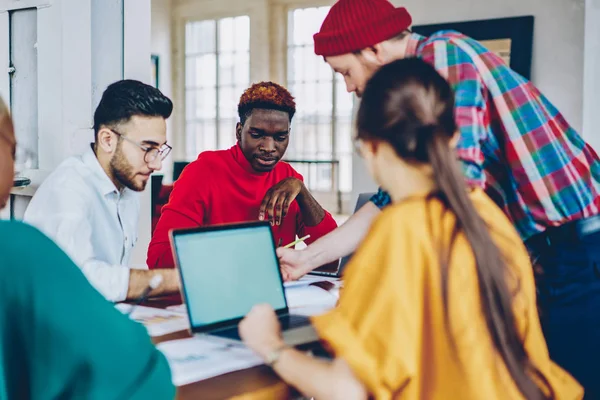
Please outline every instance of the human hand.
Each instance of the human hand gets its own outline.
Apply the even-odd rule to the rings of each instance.
[[[280,225],[287,214],[290,205],[301,192],[304,187],[303,181],[293,177],[289,177],[281,181],[267,191],[263,199],[259,209],[259,215],[258,217],[260,221],[267,219],[273,225]]]
[[[244,319],[239,324],[238,329],[241,338],[248,348],[252,349],[256,353],[264,359],[275,349],[281,346],[283,342],[280,323],[275,312],[271,306],[267,304],[260,304],[254,306]]]
[[[297,280],[311,271],[311,269],[307,262],[305,255],[307,254],[305,250],[300,250],[281,248],[282,247],[276,249],[280,265],[282,274],[284,281],[290,281]]]

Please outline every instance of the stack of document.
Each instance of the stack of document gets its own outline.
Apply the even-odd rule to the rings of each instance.
[[[190,338],[160,343],[157,347],[167,358],[171,370],[173,385],[180,386],[205,379],[259,365],[264,362],[244,345],[231,343],[218,338],[205,335],[196,335]]]
[[[149,335],[153,337],[160,336],[179,331],[186,330],[190,327],[186,316],[174,311],[150,307],[140,306],[135,306],[129,317],[133,320],[144,325],[147,330]],[[116,305],[116,308],[123,313],[129,313],[133,305],[121,303]]]

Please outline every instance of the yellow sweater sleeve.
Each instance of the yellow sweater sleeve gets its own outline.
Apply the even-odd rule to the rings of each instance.
[[[403,233],[403,228],[392,223],[392,219],[386,218],[384,212],[376,222],[366,240],[355,254],[346,271],[340,302],[337,308],[327,314],[314,318],[313,323],[320,336],[334,351],[337,357],[342,357],[377,399],[389,399],[405,387],[415,373],[421,332],[420,309],[423,296],[420,292],[422,275],[418,266],[422,261],[419,250],[411,245],[413,235]],[[410,265],[412,268],[398,268],[397,265]]]

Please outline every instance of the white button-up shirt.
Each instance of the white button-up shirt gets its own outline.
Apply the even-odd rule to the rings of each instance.
[[[53,171],[37,190],[26,211],[24,221],[38,228],[56,242],[76,262],[93,286],[110,301],[121,301],[126,299],[128,288],[130,270],[127,265],[133,248],[137,240],[137,231],[139,216],[139,194],[126,188],[119,192],[100,165],[91,148],[81,155],[68,158]]]

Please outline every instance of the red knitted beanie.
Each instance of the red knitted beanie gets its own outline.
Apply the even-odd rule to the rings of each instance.
[[[410,26],[412,22],[412,18],[406,9],[402,7],[397,8],[387,0],[339,0],[331,8],[323,23],[319,32],[314,35],[314,43],[315,53],[325,57],[345,54],[364,49],[391,38],[399,34]]]

